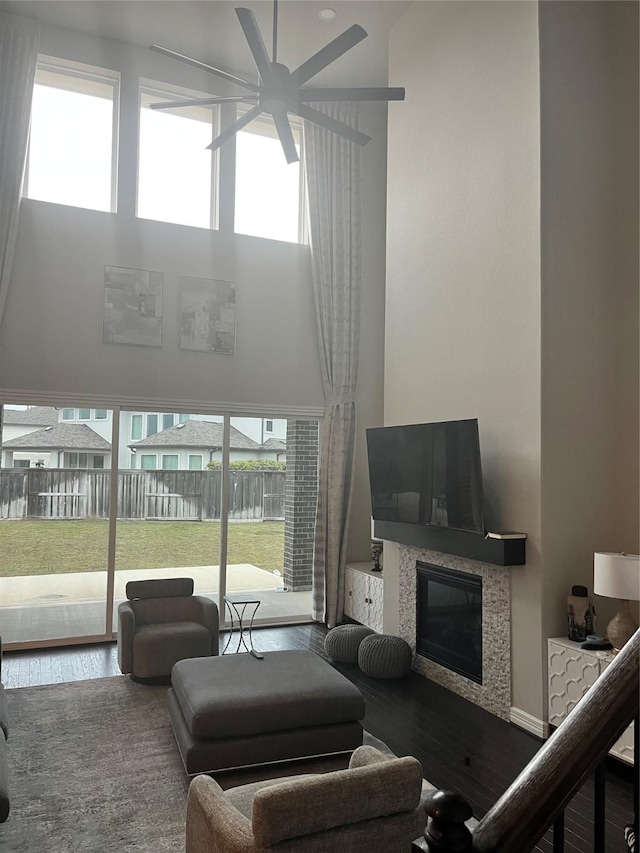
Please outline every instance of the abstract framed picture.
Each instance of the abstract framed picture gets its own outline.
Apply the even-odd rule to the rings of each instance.
[[[105,265],[103,342],[111,343],[157,347],[162,347],[163,281],[163,273],[157,272],[125,268]]]
[[[230,354],[235,354],[236,320],[236,285],[232,282],[186,276],[182,276],[181,283],[180,348],[186,350]]]

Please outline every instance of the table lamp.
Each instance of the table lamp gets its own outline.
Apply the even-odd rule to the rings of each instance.
[[[594,553],[594,594],[620,599],[620,609],[607,626],[606,635],[615,650],[620,650],[636,631],[638,627],[630,613],[628,600],[640,600],[640,555],[622,553]]]

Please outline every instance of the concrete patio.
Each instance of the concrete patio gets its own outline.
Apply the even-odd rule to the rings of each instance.
[[[107,572],[103,571],[0,578],[0,632],[4,644],[103,635],[105,629]],[[282,578],[250,564],[227,565],[227,594],[244,594],[249,598],[260,599],[260,605],[256,614],[256,623],[310,619],[311,607],[311,591],[295,592],[284,592]],[[117,604],[125,598],[125,586],[128,581],[161,577],[193,577],[196,593],[219,600],[218,566],[208,565],[145,570],[123,570],[115,572],[113,631],[117,630]]]

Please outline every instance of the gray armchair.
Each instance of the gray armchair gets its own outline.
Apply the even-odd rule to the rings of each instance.
[[[173,666],[177,661],[187,658],[217,655],[219,650],[219,618],[217,604],[207,597],[193,595],[194,583],[192,578],[129,581],[126,586],[127,600],[118,606],[118,661],[121,671],[140,681],[168,680]]]
[[[421,805],[422,770],[419,761],[413,757],[395,758],[387,756],[370,746],[362,746],[355,750],[347,770],[257,782],[224,791],[210,776],[200,775],[191,780],[188,797],[186,833],[186,853],[266,853],[271,850],[283,853],[325,853],[332,851],[348,851],[352,853],[408,853],[412,843],[425,829],[426,815]]]

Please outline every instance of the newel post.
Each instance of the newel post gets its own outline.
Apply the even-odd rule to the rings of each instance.
[[[452,791],[437,790],[425,801],[425,810],[428,816],[428,820],[424,835],[428,850],[432,853],[466,853],[472,850],[472,834],[464,823],[472,817],[472,807],[460,796]]]

